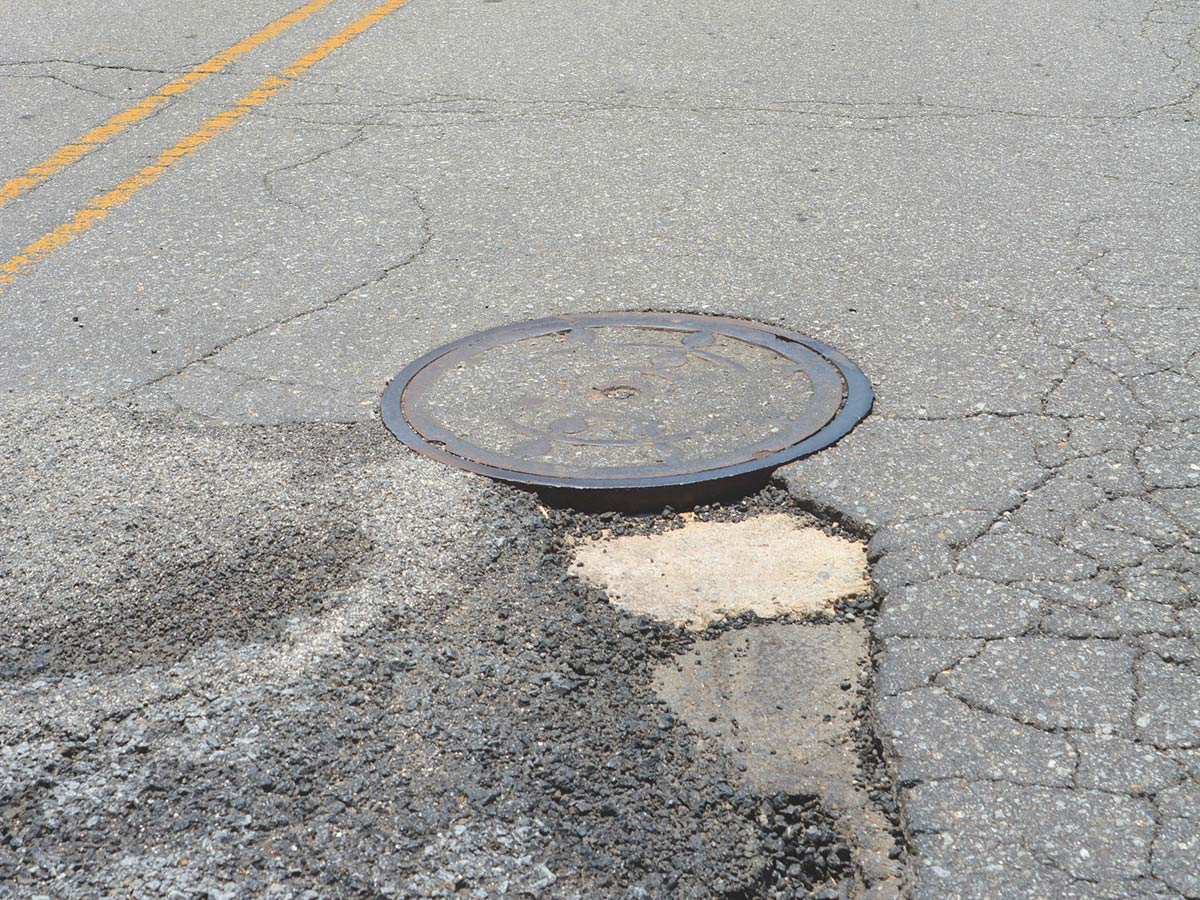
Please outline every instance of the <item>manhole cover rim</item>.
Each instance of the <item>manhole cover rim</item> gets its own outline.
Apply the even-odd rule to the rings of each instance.
[[[839,351],[822,341],[758,322],[722,316],[687,313],[663,313],[640,311],[610,311],[548,317],[497,326],[450,342],[431,350],[404,367],[387,385],[381,401],[381,418],[393,435],[411,449],[444,464],[509,483],[525,486],[588,491],[625,491],[646,488],[665,488],[721,481],[777,468],[830,446],[851,431],[871,411],[875,395],[867,377],[856,364]],[[404,391],[416,375],[445,356],[476,344],[482,350],[495,345],[498,337],[507,336],[518,339],[565,331],[579,327],[619,327],[623,326],[677,330],[719,330],[724,328],[807,348],[832,365],[846,385],[841,406],[824,426],[796,443],[765,456],[730,465],[666,475],[629,477],[582,477],[575,475],[548,475],[494,466],[450,452],[415,429],[404,414]]]

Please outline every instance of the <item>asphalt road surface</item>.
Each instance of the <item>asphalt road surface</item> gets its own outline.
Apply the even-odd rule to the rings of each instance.
[[[1200,3],[1172,2],[545,3],[516,0],[185,4],[6,3],[0,13],[0,575],[0,897],[839,897],[874,888],[878,897],[1127,900],[1200,898]],[[567,575],[564,534],[615,524],[539,510],[531,497],[410,454],[381,427],[378,400],[387,380],[420,352],[486,327],[552,314],[615,308],[711,312],[765,321],[833,344],[861,364],[878,391],[874,414],[842,443],[778,473],[797,507],[872,537],[876,673],[862,725],[878,742],[873,794],[894,814],[903,885],[847,872],[856,850],[813,798],[760,796],[740,782],[737,757],[671,715],[653,692],[653,668],[696,642],[671,628],[625,614]]]

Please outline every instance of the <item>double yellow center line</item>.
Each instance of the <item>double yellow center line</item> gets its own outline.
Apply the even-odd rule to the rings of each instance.
[[[0,186],[0,208],[109,141],[130,126],[148,117],[205,79],[222,71],[239,58],[287,30],[330,4],[334,0],[315,0],[272,22],[253,34],[217,54],[110,119],[105,123],[90,130],[75,141],[62,147],[47,159]]]
[[[408,0],[387,0],[279,71],[239,98],[233,106],[215,115],[159,155],[155,160],[102,195],[91,199],[67,221],[43,235],[0,266],[0,291],[35,265],[106,218],[109,213],[127,203],[139,190],[157,181],[168,170],[235,125],[251,110],[265,103],[328,56],[405,4]],[[312,0],[201,64],[59,151],[18,178],[10,179],[0,190],[0,206],[34,187],[113,138],[130,125],[145,118],[205,78],[219,72],[240,57],[330,4],[334,0]]]

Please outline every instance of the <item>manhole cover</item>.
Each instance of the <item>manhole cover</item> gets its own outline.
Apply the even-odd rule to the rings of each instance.
[[[755,489],[775,467],[826,447],[850,431],[870,410],[874,395],[864,374],[839,352],[818,341],[744,321],[713,316],[647,313],[599,313],[542,319],[493,329],[438,348],[405,368],[384,392],[382,414],[389,429],[409,447],[448,464],[536,490],[552,500],[581,508],[644,509],[689,505]]]

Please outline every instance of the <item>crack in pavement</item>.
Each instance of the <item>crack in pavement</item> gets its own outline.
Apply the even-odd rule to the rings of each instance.
[[[352,126],[351,136],[346,140],[293,163],[285,164],[265,171],[262,175],[262,184],[267,195],[277,202],[303,212],[307,207],[299,201],[290,198],[275,188],[274,179],[285,172],[291,172],[314,164],[337,152],[347,150],[364,140],[369,119]]]
[[[200,61],[183,64],[177,68],[159,68],[141,67],[119,64],[106,64],[89,61],[57,58],[41,58],[33,60],[13,60],[0,62],[0,68],[9,67],[60,64],[75,66],[100,71],[108,70],[144,74],[182,74],[199,65]]]
[[[1194,411],[1157,404],[1130,386],[1154,373],[1184,375],[1197,351],[1187,347],[1183,363],[1148,356],[1164,326],[1147,317],[1134,338],[1121,316],[1131,280],[1123,277],[1125,243],[1108,235],[1121,225],[1107,215],[1079,219],[1073,241],[1084,251],[1072,270],[1098,303],[1090,315],[1121,353],[1079,340],[1047,310],[1036,309],[1031,321],[1045,342],[1070,351],[1061,371],[1045,381],[1035,412],[1015,414],[989,409],[934,416],[888,413],[885,396],[875,416],[839,446],[782,473],[799,502],[872,530],[881,613],[884,672],[911,679],[884,697],[917,700],[938,691],[975,713],[1066,742],[1071,751],[1068,785],[1005,767],[1023,754],[1016,732],[992,746],[972,746],[962,724],[931,719],[927,703],[904,707],[919,718],[905,722],[889,706],[879,729],[894,765],[903,771],[904,804],[911,837],[938,835],[947,843],[933,858],[917,847],[918,886],[972,870],[980,842],[1026,850],[1044,869],[1009,877],[1012,888],[1033,891],[1052,872],[1072,883],[1112,889],[1100,859],[1126,836],[1081,805],[1057,814],[1078,832],[1065,841],[1032,839],[1018,818],[998,825],[963,809],[957,787],[940,802],[948,783],[973,791],[970,810],[986,809],[989,793],[1037,783],[1054,790],[1145,801],[1153,813],[1124,852],[1144,873],[1123,897],[1189,897],[1184,844],[1162,841],[1161,791],[1200,781],[1200,771],[1187,755],[1200,745],[1200,547],[1195,509],[1200,507],[1200,435]],[[988,517],[982,526],[934,540],[904,524],[921,521],[896,496],[848,503],[877,485],[911,478],[901,466],[911,447],[894,447],[899,429],[951,429],[964,446],[933,449],[955,473],[949,482],[976,478],[955,459],[984,451],[978,430],[1008,428],[994,466],[1013,466],[1020,446],[1033,451],[1039,474],[1016,481],[1013,499],[973,506]],[[949,580],[964,575],[999,588],[1020,588],[1038,597],[1037,613],[990,631],[955,628],[952,639],[976,642],[924,673],[911,654],[891,660],[892,648],[947,639],[914,619],[905,591],[945,586],[960,603],[959,618],[982,616],[980,592]],[[1139,753],[1172,775],[1148,789],[1116,780],[1124,753]],[[943,774],[950,753],[960,774]],[[942,502],[946,514],[967,510]],[[1177,641],[1157,652],[1155,641]],[[921,561],[936,550],[938,562]]]
[[[353,284],[340,290],[336,294],[224,338],[177,366],[134,386],[115,399],[131,405],[135,396],[183,374],[192,368],[206,365],[231,373],[239,371],[229,366],[213,366],[213,360],[238,343],[292,324],[335,307],[344,300],[371,286],[381,283],[418,260],[426,253],[434,237],[432,213],[417,190],[404,184],[409,201],[419,214],[416,242],[412,249],[397,261],[380,267]],[[349,135],[328,147],[300,159],[265,171],[260,178],[264,192],[272,201],[304,213],[308,207],[302,202],[290,199],[276,187],[276,179],[285,173],[292,173],[327,160],[335,154],[351,149],[365,140],[369,120],[363,120],[352,127]],[[297,385],[301,382],[265,378],[243,372],[237,372],[243,379]]]
[[[110,100],[124,102],[127,98],[117,96],[89,87],[77,84],[59,75],[47,73],[25,74],[0,73],[0,79],[47,80],[55,82],[80,92]]]
[[[422,214],[420,239],[417,246],[401,260],[383,267],[373,274],[331,297],[279,318],[267,322],[221,340],[202,353],[194,357],[175,369],[159,375],[132,388],[116,399],[126,398],[181,375],[194,366],[205,364],[235,344],[276,328],[280,328],[332,308],[351,295],[387,279],[398,271],[410,265],[422,256],[432,241],[433,235],[431,214],[417,193],[413,193],[412,201]]]

